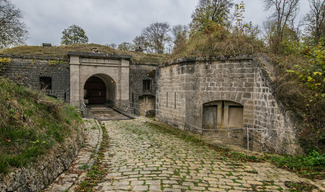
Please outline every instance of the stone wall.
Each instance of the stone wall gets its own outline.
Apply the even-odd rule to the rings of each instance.
[[[155,106],[155,102],[150,101],[155,100],[156,90],[156,71],[157,65],[143,64],[133,64],[131,65],[130,66],[130,105],[132,109],[134,114],[140,115],[144,115],[147,113],[152,113],[153,110],[154,112]]]
[[[74,106],[80,107],[84,100],[84,87],[86,82],[90,77],[95,76],[103,80],[106,85],[107,90],[107,96],[109,96],[108,90],[114,87],[113,93],[114,97],[112,101],[114,106],[125,110],[129,105],[129,61],[131,57],[126,55],[113,55],[98,53],[68,52],[70,59],[70,99],[70,104]],[[109,98],[106,99],[109,101]]]
[[[17,168],[5,175],[0,175],[0,191],[15,191],[19,192],[40,191],[47,186],[62,172],[67,169],[75,158],[77,154],[83,143],[83,135],[82,131],[75,131],[71,137],[64,142],[53,147],[52,150],[48,151],[46,155],[41,156],[34,162],[30,164],[24,168]]]
[[[157,73],[158,83],[156,104],[157,112],[157,119],[183,129],[206,134],[214,135],[219,139],[227,143],[237,144],[254,150],[293,154],[300,152],[300,148],[296,141],[294,128],[290,122],[290,118],[282,107],[281,103],[277,101],[267,73],[260,67],[258,62],[252,56],[240,56],[236,57],[201,58],[191,59],[184,59],[176,61],[160,67]],[[213,117],[218,118],[211,127],[207,127]],[[212,108],[209,107],[215,107],[215,114],[207,112]],[[241,123],[240,127],[236,126]]]
[[[38,90],[42,89],[46,94],[61,99],[66,102],[69,102],[70,94],[70,77],[68,59],[45,57],[20,57],[16,56],[0,55],[0,57],[5,58],[11,58],[11,61],[9,65],[5,67],[5,68],[0,75],[3,75],[8,78],[14,81],[22,84],[33,89]],[[41,81],[41,77],[50,78],[51,80],[51,89],[42,88]]]

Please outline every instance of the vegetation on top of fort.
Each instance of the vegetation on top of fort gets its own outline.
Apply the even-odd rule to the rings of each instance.
[[[296,119],[297,135],[306,151],[316,149],[321,152],[325,152],[325,36],[325,2],[321,0],[309,0],[311,10],[305,19],[306,27],[306,32],[301,35],[294,25],[294,20],[299,7],[299,0],[281,0],[277,1],[265,0],[266,8],[273,12],[270,18],[265,24],[265,33],[262,39],[258,36],[259,30],[250,23],[243,23],[243,14],[245,11],[244,3],[236,4],[233,15],[233,22],[230,21],[230,7],[233,5],[231,0],[200,0],[198,5],[192,16],[192,22],[189,37],[175,46],[171,58],[176,59],[180,57],[197,56],[233,55],[244,54],[253,54],[264,52],[267,54],[274,66],[275,70],[276,78],[273,83],[275,84],[277,98],[283,103],[288,111],[293,111],[296,115]]]
[[[0,78],[0,164],[0,173],[6,173],[12,168],[24,166],[38,158],[52,148],[56,147],[72,134],[79,131],[79,126],[82,122],[81,116],[76,110],[76,109],[58,100],[44,95],[43,93],[29,90],[23,86],[17,85],[4,78]]]
[[[52,47],[32,46],[19,46],[11,48],[0,50],[0,54],[6,55],[27,56],[54,57],[63,58],[67,58],[67,54],[69,51],[76,52],[91,52],[94,47],[98,50],[98,53],[110,54],[123,55],[128,55],[132,56],[132,62],[136,63],[147,64],[157,64],[163,62],[165,62],[167,55],[161,54],[149,54],[141,52],[133,52],[114,49],[108,46],[96,44],[72,44],[74,45],[50,46]]]

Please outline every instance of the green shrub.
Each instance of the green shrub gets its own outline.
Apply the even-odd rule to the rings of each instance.
[[[321,173],[325,171],[325,154],[320,154],[316,151],[314,150],[307,154],[309,155],[288,156],[288,155],[277,157],[272,157],[270,158],[271,162],[275,164],[276,166],[287,169],[297,172],[303,176],[309,177],[312,178],[322,178],[325,176]]]

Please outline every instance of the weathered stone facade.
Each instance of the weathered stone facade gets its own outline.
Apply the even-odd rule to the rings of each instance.
[[[26,86],[34,89],[43,90],[47,94],[54,97],[59,98],[68,103],[70,102],[70,86],[69,82],[70,78],[70,70],[69,63],[68,59],[47,57],[25,57],[9,55],[4,55],[0,57],[8,58],[12,58],[10,64],[4,68],[3,73],[4,76],[16,82],[18,82]],[[42,87],[41,82],[41,78],[47,78],[51,80],[51,87]]]
[[[11,64],[6,67],[4,74],[11,79],[23,82],[25,85],[39,90],[51,77],[51,89],[44,89],[47,94],[57,97],[71,104],[79,107],[82,102],[88,103],[86,85],[90,77],[95,77],[103,81],[105,92],[104,96],[106,103],[138,115],[156,115],[158,119],[183,129],[201,133],[214,135],[217,139],[249,148],[255,150],[294,154],[300,150],[295,138],[295,131],[290,119],[290,113],[285,111],[281,104],[276,98],[268,75],[264,69],[259,66],[259,62],[252,56],[183,59],[161,66],[157,68],[156,64],[148,64],[132,63],[130,55],[110,55],[98,53],[73,53],[67,53],[70,59],[3,56],[12,58]]]
[[[269,151],[273,152],[294,154],[300,152],[300,147],[296,141],[294,129],[287,114],[276,99],[267,75],[254,58],[249,56],[241,56],[239,57],[228,57],[187,59],[179,60],[159,68],[158,75],[157,101],[156,103],[157,113],[156,117],[160,120],[179,127],[179,128],[197,132],[208,132],[208,134],[214,134],[219,139],[232,144],[238,144],[254,150]],[[206,112],[213,109],[209,107],[215,107],[215,112]],[[217,119],[215,123],[211,122],[213,118]],[[207,127],[210,123],[213,126]]]
[[[151,113],[152,113],[154,114],[155,108],[156,82],[156,71],[157,65],[151,64],[134,64],[130,65],[130,104],[134,114],[141,115],[147,115]]]
[[[70,104],[75,106],[80,107],[84,100],[85,93],[84,92],[84,87],[87,81],[90,77],[95,76],[101,79],[105,83],[106,87],[106,101],[119,108],[126,109],[129,105],[129,64],[130,56],[120,55],[112,55],[93,53],[80,53],[72,52],[68,54],[70,58]]]

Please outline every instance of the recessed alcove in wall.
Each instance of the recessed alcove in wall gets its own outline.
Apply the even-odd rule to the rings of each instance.
[[[155,96],[149,95],[143,95],[139,97],[139,115],[144,116],[146,116],[149,111],[154,111],[155,107]]]
[[[243,107],[241,104],[229,101],[212,101],[207,103],[203,104],[203,121],[202,121],[204,130],[205,129],[210,129],[229,128],[242,128],[243,126]]]

